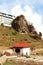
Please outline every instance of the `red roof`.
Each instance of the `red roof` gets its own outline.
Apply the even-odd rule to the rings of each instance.
[[[28,43],[15,43],[17,44],[13,44],[12,47],[30,47],[30,44]]]

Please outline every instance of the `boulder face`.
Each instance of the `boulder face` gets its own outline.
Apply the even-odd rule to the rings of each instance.
[[[12,22],[12,26],[17,32],[24,33],[28,33],[29,31],[29,26],[26,19],[25,20],[25,16],[21,15],[19,16],[17,16]]]

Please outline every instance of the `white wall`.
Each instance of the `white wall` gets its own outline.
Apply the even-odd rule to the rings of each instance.
[[[0,26],[2,23],[5,24],[9,25],[7,26],[11,25],[11,23],[15,17],[11,15],[10,17],[9,14],[4,15],[6,14],[4,13],[0,13]],[[5,25],[5,26],[6,26],[7,25]]]
[[[31,51],[30,48],[24,48],[22,49],[23,51],[23,55],[26,55],[26,52],[29,56]]]
[[[2,23],[10,25],[8,24],[12,24],[11,23],[13,19],[8,18],[3,16],[0,16],[0,25]]]
[[[3,24],[2,20],[2,16],[0,16],[0,26],[1,24],[2,22]]]

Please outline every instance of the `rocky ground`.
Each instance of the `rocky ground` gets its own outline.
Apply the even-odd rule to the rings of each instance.
[[[13,57],[9,56],[11,57],[7,57],[7,61],[3,64],[6,65],[43,65],[43,56],[39,56],[41,57],[37,56],[36,57],[34,56],[35,57],[31,56],[30,58],[23,57],[21,57],[13,56],[15,57],[11,56]]]

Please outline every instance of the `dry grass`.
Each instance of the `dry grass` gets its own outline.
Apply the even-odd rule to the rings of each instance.
[[[20,34],[11,28],[8,27],[4,27],[0,26],[0,46],[10,46],[15,43],[18,42],[26,42],[31,43],[31,48],[32,50],[36,48],[43,48],[43,41],[40,39],[35,39],[30,36],[31,34],[30,33],[26,34]]]

